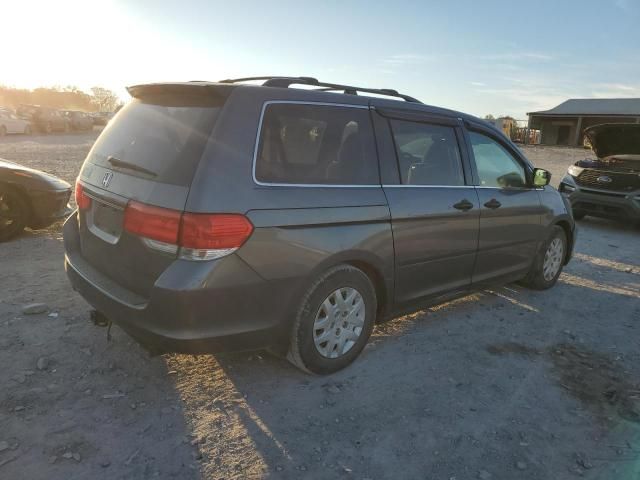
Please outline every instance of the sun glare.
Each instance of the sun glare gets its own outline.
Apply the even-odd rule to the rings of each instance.
[[[130,12],[126,3],[108,0],[94,1],[66,0],[55,2],[37,0],[33,2],[7,2],[2,4],[3,36],[19,47],[3,49],[3,56],[0,85],[21,88],[29,88],[73,85],[85,90],[97,85],[112,89],[123,98],[127,96],[125,86],[136,83],[170,80],[183,81],[211,74],[211,62],[203,51],[179,38],[174,38]]]
[[[7,2],[3,4],[3,35],[15,48],[4,49],[2,74],[0,78],[0,82],[10,86],[31,88],[46,85],[67,85],[71,78],[77,84],[87,82],[90,78],[89,74],[97,62],[93,58],[101,43],[100,37],[109,37],[106,28],[113,21],[114,5],[111,1],[101,2],[99,6],[80,1],[74,0],[61,2],[38,1],[32,2]]]

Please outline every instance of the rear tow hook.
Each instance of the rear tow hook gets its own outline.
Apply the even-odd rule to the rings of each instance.
[[[107,327],[107,341],[111,341],[112,337],[110,331],[111,333],[112,322],[102,313],[97,310],[90,310],[90,316],[91,320],[96,326],[101,327]]]

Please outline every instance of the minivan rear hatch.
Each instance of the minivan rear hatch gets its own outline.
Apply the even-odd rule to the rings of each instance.
[[[153,244],[127,231],[124,223],[128,205],[141,205],[153,212],[153,207],[179,212],[184,210],[191,182],[226,98],[226,88],[199,84],[155,84],[129,88],[134,99],[121,109],[104,130],[87,156],[79,177],[78,191],[82,197],[79,217],[81,253],[84,259],[96,269],[120,285],[146,298],[157,278],[176,257],[176,251],[157,243]]]

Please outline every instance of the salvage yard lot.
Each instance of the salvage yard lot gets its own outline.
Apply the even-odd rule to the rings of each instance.
[[[210,356],[169,355],[151,358],[115,326],[111,343],[104,330],[90,324],[88,306],[70,287],[64,274],[60,223],[44,231],[28,232],[0,249],[0,479],[224,478],[296,478],[561,479],[565,478],[640,479],[640,229],[624,224],[588,218],[580,223],[575,257],[552,290],[537,293],[515,285],[484,291],[379,326],[359,361],[331,377],[305,376],[286,362],[260,352]],[[59,176],[72,183],[98,132],[79,134],[7,138],[0,140],[0,156]],[[527,146],[524,152],[537,166],[551,170],[555,186],[569,164],[590,154],[586,150]],[[22,306],[36,301],[48,304],[47,313],[25,315]]]

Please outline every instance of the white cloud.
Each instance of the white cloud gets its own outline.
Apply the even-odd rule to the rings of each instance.
[[[536,52],[512,52],[508,53],[498,53],[482,55],[478,57],[485,60],[500,61],[550,61],[555,58],[553,55]]]
[[[640,97],[640,84],[631,85],[623,84],[602,83],[602,84],[593,85],[591,95],[597,98],[625,98]]]

